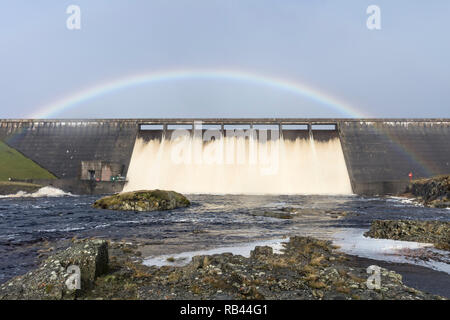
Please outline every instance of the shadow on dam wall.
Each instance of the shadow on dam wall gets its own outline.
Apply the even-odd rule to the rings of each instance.
[[[335,125],[335,130],[314,130],[314,141],[325,141],[334,137],[339,137],[353,191],[358,194],[394,194],[403,192],[409,180],[408,175],[410,171],[417,178],[450,173],[450,119],[201,119],[202,123],[223,126],[229,124],[252,124],[275,125],[281,128],[284,139],[307,138],[312,125]],[[104,161],[121,164],[125,176],[127,172],[137,136],[152,139],[151,135],[162,136],[164,129],[167,136],[170,132],[168,124],[192,125],[195,119],[126,119],[84,120],[10,120],[0,120],[0,139],[58,177],[60,181],[51,183],[65,190],[80,193],[103,193],[116,192],[122,188],[123,183],[114,183],[106,181],[97,183],[81,180],[81,161]],[[158,125],[162,127],[161,131],[151,133],[141,130],[144,125]],[[306,126],[306,130],[296,130],[295,125]],[[285,130],[291,125],[295,129]]]

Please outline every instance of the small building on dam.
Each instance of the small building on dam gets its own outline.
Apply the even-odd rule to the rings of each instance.
[[[316,189],[320,192],[326,184],[332,190],[342,191],[347,189],[356,194],[398,194],[404,191],[411,177],[420,178],[450,173],[450,119],[274,119],[120,119],[60,120],[8,119],[0,120],[0,142],[6,146],[0,149],[0,161],[4,177],[54,186],[73,193],[105,193],[118,192],[133,186],[168,187],[180,192],[227,191],[265,193],[259,186],[269,184],[276,186],[268,192],[293,193],[316,193],[312,185],[323,184]],[[22,170],[23,174],[16,178],[18,161],[11,160],[11,149],[23,158],[22,167],[30,163],[43,170]],[[270,161],[275,161],[277,169],[268,175]],[[283,150],[272,158],[264,151]],[[174,143],[186,139],[184,144]]]
[[[94,160],[89,161],[81,161],[81,169],[80,178],[81,180],[98,181],[109,181],[120,180],[124,178],[123,173],[125,168],[125,164],[106,162],[108,161]]]

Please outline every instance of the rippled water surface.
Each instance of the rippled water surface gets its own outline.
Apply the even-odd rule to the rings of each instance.
[[[323,238],[330,238],[331,234],[350,228],[367,228],[373,219],[416,219],[449,221],[449,210],[424,208],[398,198],[367,198],[355,196],[264,196],[230,195],[187,195],[192,202],[192,207],[163,212],[134,213],[93,209],[91,205],[99,196],[83,196],[0,198],[0,283],[15,275],[23,273],[30,269],[36,264],[37,252],[47,241],[51,244],[57,241],[74,237],[97,237],[113,239],[137,239],[154,245],[155,253],[163,254],[197,250],[258,240],[281,238],[287,235],[312,235]],[[276,210],[284,207],[296,208],[297,212],[292,219],[279,219],[255,215],[255,212]]]

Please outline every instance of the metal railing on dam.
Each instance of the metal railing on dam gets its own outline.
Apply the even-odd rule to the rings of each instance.
[[[357,119],[335,118],[331,119],[293,118],[265,118],[255,119],[239,118],[235,119],[225,118],[188,118],[180,119],[176,118],[150,119],[0,119],[0,139],[60,178],[68,179],[80,178],[80,161],[102,160],[124,164],[126,175],[136,138],[149,125],[159,125],[166,129],[171,125],[184,125],[193,126],[196,121],[206,126],[215,124],[221,128],[225,126],[252,126],[265,125],[278,126],[283,136],[306,137],[305,131],[313,131],[314,139],[319,139],[322,126],[328,126],[327,130],[334,128],[334,134],[340,138],[343,152],[354,192],[362,194],[380,194],[401,192],[408,182],[410,172],[415,177],[426,177],[434,175],[450,173],[450,119]],[[305,126],[302,130],[296,129],[295,126]],[[323,133],[325,137],[332,133]]]
[[[189,124],[196,121],[208,124],[215,124],[219,123],[230,124],[246,124],[251,123],[274,124],[278,123],[289,124],[303,123],[320,124],[324,124],[342,122],[374,122],[378,123],[385,122],[397,123],[404,122],[450,122],[449,118],[102,118],[75,118],[73,119],[65,118],[59,119],[0,119],[1,124],[7,123],[11,124],[26,123],[42,124],[57,123],[64,123],[68,125],[73,125],[83,123],[95,123],[102,124],[119,122],[123,123],[144,124],[150,123],[153,124],[162,124],[166,123],[177,124]]]
[[[191,124],[195,122],[201,122],[205,124],[296,124],[329,124],[347,122],[376,123],[441,123],[439,122],[448,123],[450,119],[446,118],[112,118],[96,119],[84,118],[74,119],[63,118],[59,119],[0,119],[0,125],[5,126],[35,125],[34,126],[60,125],[79,126],[85,124],[113,124],[117,123],[130,124]]]

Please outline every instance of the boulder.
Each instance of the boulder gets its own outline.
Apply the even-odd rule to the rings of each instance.
[[[121,193],[99,199],[93,205],[94,208],[114,210],[137,211],[146,211],[169,210],[181,207],[186,207],[190,205],[190,201],[186,197],[179,193],[172,191],[157,190],[145,190]]]
[[[250,253],[250,257],[253,259],[257,259],[263,257],[261,258],[266,259],[273,256],[273,248],[268,246],[256,246]]]
[[[291,219],[295,216],[289,212],[287,212],[283,210],[272,210],[270,211],[254,211],[250,212],[251,215],[256,216],[268,217],[280,219]]]
[[[443,208],[450,207],[450,175],[442,175],[426,179],[420,179],[412,181],[407,190],[407,192],[415,196],[417,200],[430,207]]]
[[[97,277],[107,272],[108,268],[108,246],[106,241],[102,240],[79,240],[67,249],[53,255],[41,263],[38,269],[30,271],[24,275],[16,277],[1,285],[0,290],[0,299],[41,300],[66,299],[73,299],[82,291],[88,290],[94,286],[94,282]]]

